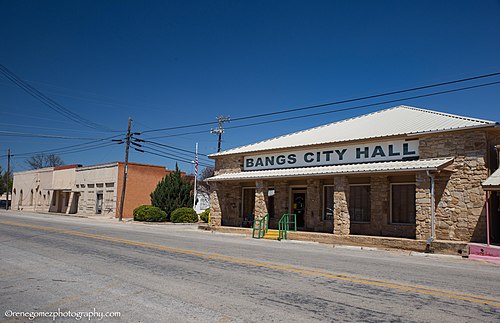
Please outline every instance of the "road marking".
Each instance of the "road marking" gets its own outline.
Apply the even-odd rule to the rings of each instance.
[[[375,279],[356,275],[336,273],[324,270],[319,270],[298,266],[262,261],[246,258],[240,258],[226,255],[165,246],[156,244],[92,234],[79,231],[60,229],[42,226],[21,223],[10,221],[0,221],[0,224],[27,228],[93,239],[97,240],[106,241],[145,248],[187,255],[207,259],[252,266],[316,277],[345,281],[358,284],[373,286],[409,292],[440,297],[459,300],[488,305],[496,307],[500,307],[500,299],[465,293],[434,288],[421,285],[415,285],[379,279]]]

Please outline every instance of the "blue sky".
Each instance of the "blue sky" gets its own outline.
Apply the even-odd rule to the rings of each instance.
[[[31,85],[67,108],[90,120],[124,132],[128,116],[132,117],[135,131],[214,121],[219,114],[237,117],[351,98],[500,71],[500,1],[176,1],[0,1],[0,62]],[[223,137],[222,148],[226,149],[401,104],[491,120],[500,121],[500,84],[488,87],[456,93],[277,123],[227,130]],[[104,138],[115,134],[88,129],[57,114],[0,76],[0,130],[7,131],[90,138]],[[10,147],[14,154],[57,148],[87,142],[83,140],[15,137],[0,135],[0,156]],[[169,135],[198,130],[205,133],[154,139],[161,143],[189,150],[198,142],[202,153],[216,152],[218,138],[209,132],[211,125],[153,134]],[[67,163],[93,164],[124,159],[124,145],[115,145],[100,149],[61,155]],[[165,165],[174,168],[176,161],[132,151],[131,161]],[[13,157],[14,171],[25,169],[24,158]],[[272,119],[264,118],[225,124],[235,126]],[[311,110],[318,112],[353,106],[357,103]],[[192,165],[180,163],[181,168],[191,173]],[[500,79],[496,77],[467,84],[471,85]],[[0,166],[6,168],[6,158],[0,158]],[[381,101],[375,99],[361,103],[375,103]],[[306,114],[302,112],[285,116]]]

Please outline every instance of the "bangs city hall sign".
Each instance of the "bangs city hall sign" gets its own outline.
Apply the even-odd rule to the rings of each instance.
[[[400,140],[396,141],[384,142],[334,147],[330,147],[319,149],[306,150],[247,156],[244,157],[244,171],[305,167],[320,166],[328,166],[344,164],[364,163],[373,162],[402,160],[411,158],[412,159],[419,156],[419,141],[415,140],[409,141]]]

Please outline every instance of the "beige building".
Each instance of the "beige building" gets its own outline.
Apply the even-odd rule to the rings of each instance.
[[[11,209],[17,210],[48,212],[53,194],[52,188],[53,172],[54,169],[52,167],[40,169],[14,173],[13,184]]]
[[[245,226],[249,219],[260,219],[266,214],[270,215],[269,228],[275,228],[284,213],[296,214],[298,231],[328,232],[339,237],[358,235],[408,238],[430,242],[436,239],[469,242],[486,240],[486,203],[498,205],[487,199],[481,184],[499,166],[493,146],[500,144],[500,131],[498,123],[405,106],[400,106],[232,149],[211,155],[216,163],[215,176],[209,179],[214,185],[211,195],[211,225],[216,226]],[[496,225],[490,229],[491,239],[500,242],[499,221],[490,221]],[[498,209],[490,208],[492,217],[498,218]]]
[[[49,212],[69,214],[118,216],[123,180],[124,165],[121,161],[84,167],[76,164],[14,173],[12,205],[12,209],[39,212]],[[123,218],[133,218],[133,210],[137,207],[144,204],[150,204],[150,194],[162,178],[169,173],[164,166],[151,165],[134,163],[129,163],[128,170],[128,182],[125,196]]]

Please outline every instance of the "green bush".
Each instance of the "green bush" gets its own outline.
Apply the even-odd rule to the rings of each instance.
[[[171,213],[170,217],[172,222],[177,223],[194,223],[198,221],[198,217],[195,210],[191,208],[183,207],[177,209]]]
[[[183,207],[188,207],[193,205],[193,184],[182,174],[177,165],[176,166],[176,170],[167,175],[158,183],[156,188],[150,195],[152,205],[158,207],[167,213],[167,217],[170,217],[172,212],[177,209]]]
[[[138,207],[133,211],[134,219],[135,221],[158,222],[163,222],[167,220],[167,216],[166,212],[163,211],[157,207],[149,205],[143,205]]]
[[[206,223],[208,223],[209,219],[210,212],[210,208],[207,208],[205,211],[200,214],[200,219]]]

